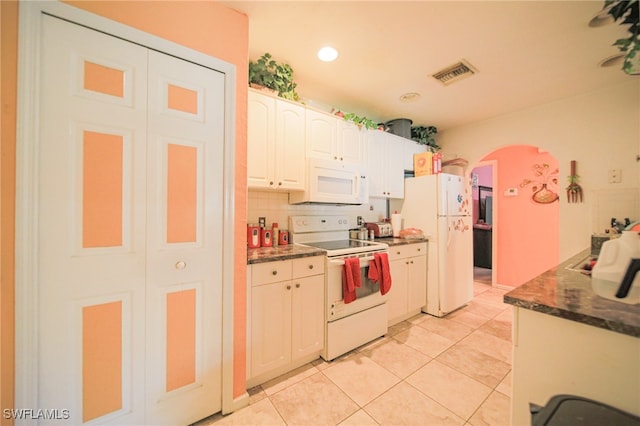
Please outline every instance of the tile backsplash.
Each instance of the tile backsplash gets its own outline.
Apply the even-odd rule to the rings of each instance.
[[[258,224],[258,217],[266,217],[266,224],[269,229],[273,222],[277,222],[280,230],[287,230],[289,226],[288,220],[291,215],[348,215],[355,227],[357,216],[362,216],[366,222],[382,221],[387,215],[387,200],[382,198],[370,198],[369,204],[357,205],[358,206],[346,205],[292,205],[288,203],[288,192],[274,192],[249,190],[248,195],[247,224]]]

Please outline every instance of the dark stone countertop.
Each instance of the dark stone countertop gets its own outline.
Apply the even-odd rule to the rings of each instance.
[[[260,263],[306,257],[310,257],[320,255],[324,255],[325,251],[320,249],[311,247],[294,244],[288,244],[286,245],[280,245],[272,247],[264,247],[252,249],[247,249],[247,264],[251,264]]]
[[[325,255],[325,251],[321,249],[295,244],[289,244],[270,247],[264,247],[252,249],[247,249],[247,264],[251,264],[268,262],[321,255]],[[390,237],[376,238],[374,242],[387,243],[390,247],[393,246],[419,243],[429,241],[426,239],[408,239]]]
[[[592,289],[590,276],[567,268],[589,255],[589,250],[584,250],[556,267],[549,270],[504,295],[504,303],[569,320],[635,337],[640,337],[640,304],[627,304],[602,297],[596,294]]]
[[[394,237],[382,237],[374,239],[374,242],[379,242],[384,243],[391,247],[393,246],[402,245],[413,244],[427,242],[428,240],[427,238],[415,239],[410,239]]]

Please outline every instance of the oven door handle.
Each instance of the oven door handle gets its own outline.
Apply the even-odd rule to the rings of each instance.
[[[330,263],[333,265],[343,265],[345,264],[344,260],[330,260]],[[368,256],[366,257],[358,258],[362,261],[369,261],[374,260],[374,257],[372,256]]]

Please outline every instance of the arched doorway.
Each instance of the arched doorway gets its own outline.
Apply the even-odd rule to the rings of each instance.
[[[492,285],[509,288],[518,286],[556,265],[559,259],[559,198],[564,192],[564,177],[559,176],[557,159],[551,153],[529,145],[512,145],[487,153],[472,169],[472,181],[475,193],[480,194],[480,186],[492,189],[484,191],[485,202],[482,210],[480,195],[474,205],[474,227],[485,227],[491,229],[491,252]],[[487,165],[491,165],[491,183],[483,185],[475,178]],[[489,209],[491,217],[487,216],[487,195],[491,196]]]

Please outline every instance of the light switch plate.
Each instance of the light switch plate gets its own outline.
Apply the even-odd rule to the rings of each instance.
[[[621,183],[621,170],[619,169],[610,169],[609,172],[609,180],[608,178],[609,183]]]

